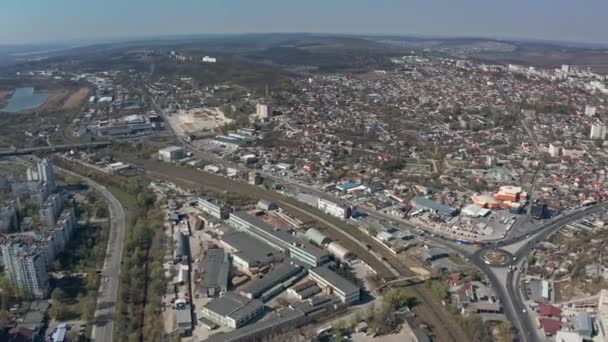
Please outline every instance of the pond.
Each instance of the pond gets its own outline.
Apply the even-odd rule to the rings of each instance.
[[[32,87],[28,87],[24,88],[17,88],[9,100],[7,105],[3,108],[0,111],[14,113],[26,110],[34,109],[42,105],[48,98],[48,94],[44,93],[35,93],[34,88]]]

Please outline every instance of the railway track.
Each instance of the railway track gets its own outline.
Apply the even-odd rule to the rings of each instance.
[[[220,192],[229,191],[249,196],[253,196],[276,202],[285,209],[304,221],[312,220],[321,224],[325,227],[330,238],[338,241],[353,252],[373,269],[385,280],[395,279],[399,277],[410,277],[415,275],[406,264],[365,233],[339,219],[327,215],[294,199],[254,186],[192,169],[180,168],[169,164],[146,160],[136,160],[126,157],[127,161],[132,163],[145,170],[149,175],[170,181],[185,188],[192,189],[206,189]],[[450,341],[459,342],[470,340],[453,316],[449,313],[432,292],[422,284],[406,288],[409,294],[418,298],[421,302],[414,309],[420,319],[430,327],[439,341]]]

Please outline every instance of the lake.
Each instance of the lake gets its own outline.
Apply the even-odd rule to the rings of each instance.
[[[27,87],[25,88],[17,88],[9,100],[7,105],[3,108],[0,111],[14,113],[26,110],[34,109],[40,106],[47,100],[49,94],[43,93],[35,93],[33,87]]]

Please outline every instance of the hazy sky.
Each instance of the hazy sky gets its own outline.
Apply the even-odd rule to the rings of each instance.
[[[533,38],[568,41],[608,43],[608,0],[343,0],[0,0],[0,43],[52,42],[65,40],[119,38],[163,34],[206,33],[297,32],[354,33],[377,33],[460,36],[482,36],[516,38]]]

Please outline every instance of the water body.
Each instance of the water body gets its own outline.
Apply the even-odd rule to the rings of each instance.
[[[9,100],[7,105],[3,108],[0,111],[14,113],[26,110],[34,109],[40,106],[47,100],[49,94],[43,93],[35,93],[33,87],[27,87],[25,88],[17,88]]]

